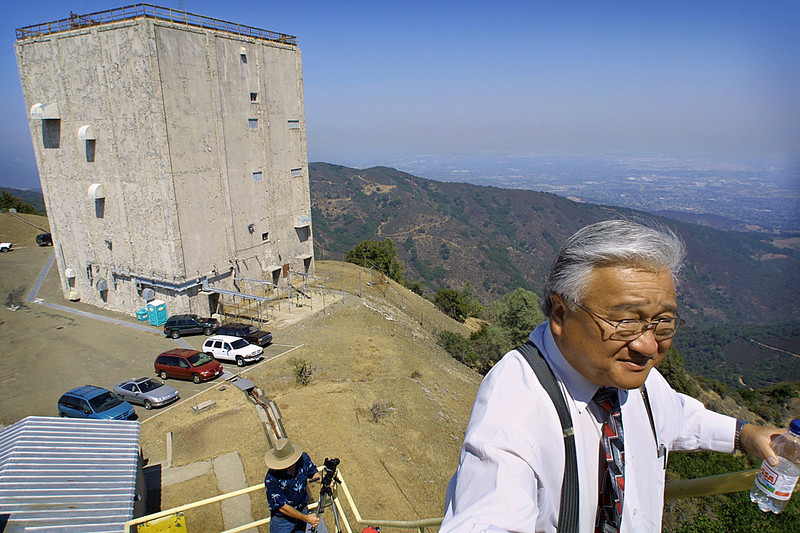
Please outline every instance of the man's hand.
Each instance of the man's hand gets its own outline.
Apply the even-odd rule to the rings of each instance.
[[[770,444],[773,438],[782,433],[782,429],[771,426],[760,426],[748,423],[742,427],[740,435],[740,445],[744,450],[753,455],[766,459],[770,465],[775,466],[778,464],[778,459]]]
[[[299,511],[293,507],[287,504],[285,504],[278,510],[288,517],[304,521],[310,524],[315,527],[318,525],[320,520],[319,517],[313,514],[306,514]]]

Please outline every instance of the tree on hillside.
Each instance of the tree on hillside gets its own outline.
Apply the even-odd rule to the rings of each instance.
[[[471,282],[467,281],[464,288],[461,292],[461,296],[467,306],[467,316],[479,317],[483,311],[484,307],[478,298],[475,294],[473,286]]]
[[[472,333],[468,339],[456,334],[440,335],[440,343],[453,357],[484,374],[506,353],[526,341],[531,331],[545,319],[539,307],[536,293],[520,288],[496,301],[484,313],[484,317],[492,323],[485,325],[478,331]],[[434,302],[438,308],[456,320],[464,321],[471,311],[477,309],[470,297],[470,286],[461,293],[451,289],[443,289],[437,292]]]
[[[439,332],[438,343],[454,358],[482,374],[486,374],[503,355],[514,347],[508,337],[507,331],[500,327],[493,325],[484,325],[477,331],[470,334],[469,338],[459,334],[447,331]]]
[[[434,298],[434,304],[444,313],[452,318],[461,322],[465,321],[468,315],[469,307],[467,303],[458,291],[451,289],[440,289],[436,294]]]
[[[40,214],[33,206],[12,195],[7,191],[3,191],[0,197],[0,209],[5,209],[5,210],[13,208],[19,213],[28,214]]]
[[[424,296],[424,287],[421,282],[417,281],[413,281],[406,278],[403,282],[404,286],[413,292],[421,296]]]
[[[364,240],[355,247],[347,252],[345,261],[352,263],[368,268],[375,268],[397,282],[402,282],[403,276],[403,265],[399,258],[395,243],[388,238],[382,241],[378,241]]]
[[[674,347],[671,347],[663,361],[658,364],[658,370],[668,382],[672,388],[679,392],[695,397],[699,394],[699,389],[695,381],[685,369],[684,359]]]
[[[434,298],[435,305],[443,312],[452,318],[464,323],[467,317],[479,317],[483,310],[483,306],[474,294],[471,282],[467,282],[463,291],[460,292],[452,289],[440,289],[436,294]]]
[[[545,319],[540,309],[537,295],[525,289],[519,288],[513,292],[504,296],[490,306],[486,314],[489,320],[507,331],[510,339],[515,346],[524,343],[533,329]]]
[[[499,325],[483,325],[479,331],[471,333],[469,338],[470,344],[470,353],[473,362],[472,367],[482,374],[486,374],[494,365],[498,361],[502,358],[504,354],[513,349],[515,345],[510,339],[508,330]]]

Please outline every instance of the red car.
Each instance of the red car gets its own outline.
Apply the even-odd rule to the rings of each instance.
[[[222,365],[212,357],[204,353],[194,350],[176,348],[158,355],[154,364],[155,371],[162,379],[173,378],[191,380],[195,383],[211,380],[224,373]]]

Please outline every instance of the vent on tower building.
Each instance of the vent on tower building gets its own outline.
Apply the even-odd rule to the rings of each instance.
[[[36,103],[31,107],[30,112],[31,119],[38,120],[57,120],[61,119],[57,103]]]
[[[30,116],[32,120],[41,120],[42,128],[42,143],[44,148],[49,149],[55,149],[60,148],[60,134],[61,124],[60,115],[57,103],[35,103],[30,110]]]
[[[93,183],[88,189],[88,198],[96,200],[105,198],[104,185],[99,183]]]
[[[88,188],[88,197],[94,200],[95,206],[95,216],[98,218],[104,218],[105,204],[105,193],[103,184],[95,183]]]
[[[80,127],[78,131],[78,140],[84,142],[85,153],[87,162],[94,162],[95,158],[95,145],[97,137],[93,126],[88,124]]]
[[[84,125],[79,128],[78,133],[78,139],[82,141],[96,140],[97,138],[94,127],[91,125]]]

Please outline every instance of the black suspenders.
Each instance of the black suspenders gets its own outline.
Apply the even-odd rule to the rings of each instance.
[[[556,409],[562,428],[566,459],[562,487],[558,526],[559,533],[578,533],[579,499],[579,493],[577,459],[574,432],[570,412],[558,383],[550,367],[536,346],[529,340],[517,349],[524,357],[532,368],[542,386],[548,394]],[[641,389],[644,402],[653,432],[659,457],[661,457],[661,449],[659,445],[650,403],[645,386]]]
[[[558,528],[559,533],[578,533],[579,501],[578,471],[574,432],[570,412],[554,375],[551,369],[538,349],[532,342],[528,341],[517,349],[526,359],[534,371],[539,381],[550,397],[556,409],[561,423],[564,442],[566,460],[562,485],[560,509],[559,513]]]

